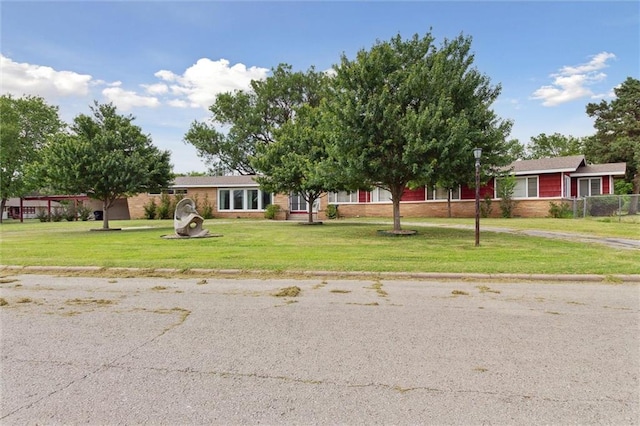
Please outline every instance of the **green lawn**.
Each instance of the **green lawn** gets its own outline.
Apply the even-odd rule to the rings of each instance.
[[[406,219],[404,228],[418,230],[418,234],[410,237],[387,237],[378,235],[377,230],[390,228],[391,219],[376,219],[386,224],[348,220],[329,221],[320,226],[303,226],[293,222],[212,219],[205,222],[204,227],[220,237],[201,239],[162,239],[162,235],[173,234],[172,221],[110,221],[111,227],[121,227],[123,231],[103,232],[90,232],[102,224],[94,222],[26,223],[6,222],[0,226],[1,244],[1,264],[6,265],[63,266],[86,266],[190,269],[194,268],[260,270],[271,272],[315,270],[342,271],[359,271],[505,273],[632,274],[640,274],[640,251],[608,248],[602,245],[482,231],[480,247],[474,247],[474,229],[454,228],[461,225],[473,225],[473,219],[439,220]],[[542,229],[605,236],[614,236],[640,239],[640,224],[632,222],[599,222],[591,220],[517,219],[482,219],[482,226],[521,229]]]

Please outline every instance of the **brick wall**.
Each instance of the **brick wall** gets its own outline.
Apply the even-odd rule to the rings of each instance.
[[[195,200],[200,207],[206,198],[213,208],[214,217],[223,218],[264,218],[264,211],[243,211],[221,212],[217,211],[217,190],[213,188],[200,188],[196,190],[190,189],[186,196]],[[340,217],[392,217],[392,203],[359,203],[357,204],[339,204],[338,211]],[[430,201],[426,202],[401,202],[400,213],[402,217],[448,217],[447,201]],[[550,202],[559,202],[560,199],[550,199],[528,200],[517,201],[513,213],[514,217],[547,217],[549,213]],[[144,205],[155,199],[158,205],[160,201],[160,195],[140,194],[128,200],[130,215],[132,219],[144,219]],[[470,218],[475,216],[475,200],[457,200],[451,202],[451,217]],[[275,194],[273,203],[281,207],[276,217],[277,220],[286,220],[289,216],[289,197],[285,194]],[[320,200],[320,208],[317,216],[319,220],[327,220],[325,211],[328,204],[328,197],[324,196]],[[492,200],[492,208],[491,217],[500,217],[501,213],[498,200]],[[482,206],[485,200],[480,200]]]
[[[358,217],[391,217],[393,213],[391,203],[364,203],[362,204],[339,204],[338,209],[339,217],[349,218]],[[429,202],[402,202],[400,206],[400,213],[402,217],[425,217],[444,218],[448,217],[447,201],[431,201]],[[542,199],[540,200],[525,200],[517,201],[513,213],[514,217],[548,217],[551,201],[559,202],[559,199]],[[458,218],[470,218],[475,217],[475,200],[451,201],[451,217]],[[492,200],[490,217],[501,217],[501,212],[498,200]],[[323,208],[318,218],[326,219]],[[481,200],[481,207],[485,201]]]

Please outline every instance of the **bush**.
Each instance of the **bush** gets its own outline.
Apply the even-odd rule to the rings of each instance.
[[[51,218],[50,216],[50,221],[55,222],[61,222],[64,216],[64,209],[60,207],[57,207],[52,209]]]
[[[50,219],[47,210],[43,208],[39,208],[37,212],[36,217],[40,222],[46,222],[50,221]]]
[[[266,207],[264,215],[266,219],[268,219],[272,220],[276,218],[277,214],[280,210],[280,205],[270,204]]]
[[[77,211],[75,205],[72,203],[66,203],[65,205],[64,203],[64,208],[61,214],[62,214],[63,218],[67,220],[68,221],[72,221],[76,220],[77,216]]]
[[[204,219],[211,219],[214,217],[213,214],[213,207],[210,202],[206,193],[205,195],[201,206],[198,207],[198,211],[203,218]],[[197,200],[195,204],[198,204]]]
[[[144,212],[144,218],[150,220],[152,220],[156,218],[157,210],[157,206],[155,202],[155,199],[151,199],[148,203],[143,206]]]
[[[172,201],[168,194],[164,193],[161,196],[160,204],[157,209],[157,215],[156,215],[158,219],[172,219]]]
[[[573,213],[571,207],[568,203],[564,202],[557,204],[554,202],[550,202],[549,215],[553,218],[573,218]]]
[[[338,206],[334,204],[329,204],[326,209],[326,215],[328,219],[337,219],[338,217]]]
[[[487,218],[491,215],[493,207],[492,206],[492,201],[491,196],[487,194],[484,197],[483,203],[481,203],[480,208],[480,213],[483,218]]]
[[[84,205],[85,204],[80,204],[77,209],[77,213],[78,217],[81,221],[88,221],[92,213],[90,208]]]

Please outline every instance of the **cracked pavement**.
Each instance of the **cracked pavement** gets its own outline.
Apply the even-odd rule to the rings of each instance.
[[[3,425],[42,424],[507,424],[640,424],[640,286],[635,284],[388,280],[177,278],[96,278],[22,274],[2,278],[0,296],[7,304],[0,307],[2,387],[0,421]],[[298,297],[273,297],[278,291],[294,285],[302,290]]]

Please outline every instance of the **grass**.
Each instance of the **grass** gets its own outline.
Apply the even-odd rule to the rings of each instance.
[[[223,236],[219,238],[189,239],[162,239],[162,235],[173,234],[173,221],[111,221],[110,226],[124,228],[116,232],[89,232],[100,224],[93,222],[26,223],[6,222],[0,226],[2,265],[43,266],[89,266],[135,268],[174,268],[182,271],[195,268],[218,269],[258,270],[268,272],[325,270],[330,271],[500,273],[555,274],[601,274],[613,277],[617,274],[640,274],[640,253],[636,250],[614,249],[601,245],[482,230],[480,247],[474,247],[474,242],[473,219],[404,219],[405,228],[418,230],[418,234],[409,238],[386,238],[378,235],[377,230],[391,228],[390,219],[345,220],[327,221],[323,226],[303,227],[291,222],[246,220],[207,220],[203,227]],[[481,219],[481,228],[539,229],[609,237],[640,238],[640,226],[633,222],[603,222],[592,220],[553,219]]]

